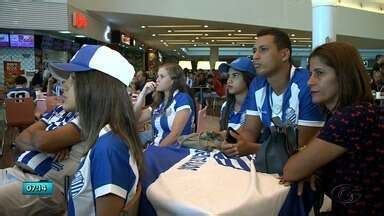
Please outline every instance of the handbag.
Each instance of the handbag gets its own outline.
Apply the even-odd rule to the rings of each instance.
[[[277,173],[281,175],[283,172],[283,168],[289,157],[297,151],[298,147],[298,132],[297,128],[294,124],[290,123],[285,124],[281,121],[280,117],[273,117],[272,121],[274,125],[268,128],[264,128],[262,134],[261,139],[262,143],[261,148],[256,154],[256,157],[254,163],[257,171],[267,173]]]

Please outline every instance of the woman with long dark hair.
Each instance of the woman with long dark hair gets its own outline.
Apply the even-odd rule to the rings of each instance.
[[[219,68],[220,72],[228,73],[227,88],[227,98],[226,102],[222,106],[221,111],[220,126],[220,130],[226,130],[229,126],[236,130],[245,122],[245,118],[246,104],[244,103],[248,92],[248,88],[253,79],[256,75],[256,71],[250,58],[246,57],[242,57],[233,61],[229,64],[222,64]]]
[[[315,138],[311,140],[307,146],[289,159],[284,168],[283,180],[290,181],[299,181],[311,176],[316,170],[324,192],[332,199],[332,215],[383,215],[384,201],[382,197],[384,190],[384,110],[374,104],[370,88],[368,76],[358,52],[354,47],[346,43],[332,42],[317,47],[309,57],[309,66],[311,75],[308,81],[314,103],[322,105],[328,116],[326,123]]]
[[[75,55],[69,63],[59,64],[53,64],[57,74],[70,74],[64,85],[64,104],[73,104],[79,113],[80,119],[80,124],[84,138],[89,144],[87,153],[83,158],[77,171],[72,179],[68,194],[68,215],[119,215],[124,206],[135,194],[140,171],[142,167],[142,149],[134,126],[135,120],[132,106],[128,96],[127,87],[133,78],[134,72],[133,66],[129,64],[127,60],[117,52],[105,46],[89,45],[84,45]]]
[[[137,99],[135,106],[135,112],[138,117],[139,115],[139,122],[144,122],[151,119],[153,134],[153,144],[157,146],[168,146],[176,143],[177,139],[180,135],[186,135],[192,133],[194,129],[195,109],[194,102],[189,92],[184,73],[182,69],[179,65],[172,63],[168,63],[159,67],[158,76],[156,82],[147,82]],[[140,111],[145,101],[144,97],[154,91],[153,102],[151,106],[153,110],[149,109],[144,111]]]

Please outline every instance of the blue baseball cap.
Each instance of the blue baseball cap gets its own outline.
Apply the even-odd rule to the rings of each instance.
[[[231,68],[240,72],[244,73],[248,73],[252,75],[256,76],[256,71],[254,67],[253,63],[251,59],[247,57],[240,57],[229,63],[231,64],[225,63],[221,64],[218,69],[221,73],[228,73],[229,69]]]
[[[128,86],[132,80],[134,76],[135,72],[134,68],[120,53],[108,47],[99,45],[83,45],[76,53],[68,63],[51,63],[50,66],[52,70],[52,74],[55,78],[64,79],[68,78],[70,72],[82,72],[96,70],[106,74],[113,77],[117,79],[123,83]]]

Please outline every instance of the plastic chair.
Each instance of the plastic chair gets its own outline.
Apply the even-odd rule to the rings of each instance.
[[[19,131],[29,126],[35,122],[34,109],[34,104],[32,98],[17,98],[13,99],[5,99],[5,113],[4,117],[5,121],[5,129],[4,134],[2,140],[0,156],[3,152],[7,152],[11,147],[14,140]]]
[[[139,214],[138,213],[140,199],[142,188],[142,187],[140,183],[138,183],[135,195],[134,196],[125,206],[123,209],[122,214],[123,215],[135,216]]]

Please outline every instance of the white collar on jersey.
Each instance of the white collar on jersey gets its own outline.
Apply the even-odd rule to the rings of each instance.
[[[178,89],[174,91],[173,96],[174,98],[176,94],[180,92],[179,91]]]
[[[106,125],[101,129],[99,133],[99,137],[103,136],[104,135],[110,131],[111,131],[111,128],[109,124]]]
[[[290,80],[293,78],[295,70],[296,70],[296,67],[293,65],[291,65],[290,76]]]

